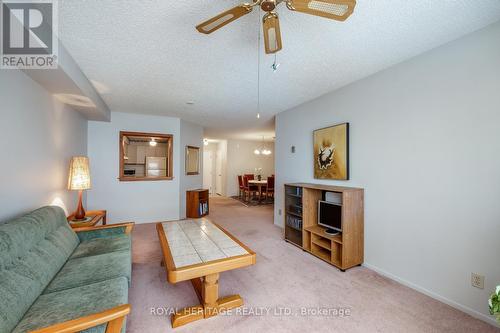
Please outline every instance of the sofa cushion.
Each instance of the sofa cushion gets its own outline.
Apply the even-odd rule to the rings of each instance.
[[[130,251],[114,252],[92,256],[77,258],[69,260],[51,282],[44,292],[46,294],[67,289],[78,287],[85,285],[115,278],[120,277],[126,277],[130,282],[131,276],[131,255]]]
[[[115,226],[112,228],[97,229],[91,230],[81,231],[77,234],[80,240],[81,241],[85,241],[94,239],[99,238],[106,238],[118,236],[125,234],[127,226]]]
[[[113,252],[120,251],[131,250],[131,239],[130,235],[126,234],[123,234],[112,237],[106,238],[99,238],[93,239],[86,241],[82,241],[75,250],[69,259],[73,259],[82,257],[98,255]]]
[[[79,239],[68,224],[64,212],[60,207],[44,207],[22,217],[12,220],[0,225],[0,332],[10,332],[16,325],[30,307],[65,263],[79,243]]]
[[[24,333],[36,329],[75,319],[104,311],[114,307],[128,303],[128,283],[126,278],[121,277],[115,279],[104,281],[75,288],[43,295],[38,298],[15,328],[12,333]],[[86,333],[101,333],[105,332],[106,324],[84,331]]]

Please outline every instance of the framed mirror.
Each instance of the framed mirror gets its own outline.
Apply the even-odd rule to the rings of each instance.
[[[167,180],[173,179],[173,135],[165,134],[134,132],[130,132],[120,131],[120,151],[119,156],[120,160],[119,181],[144,181]]]
[[[186,146],[186,150],[185,155],[186,160],[185,163],[186,175],[198,175],[199,173],[199,168],[200,162],[199,158],[200,152],[200,148],[198,147],[190,146]]]

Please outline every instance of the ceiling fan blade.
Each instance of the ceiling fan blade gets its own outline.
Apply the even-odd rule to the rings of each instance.
[[[345,21],[353,12],[356,5],[356,0],[287,0],[287,7],[291,10],[313,15],[323,17],[340,21]]]
[[[264,16],[263,21],[263,30],[264,36],[265,50],[266,54],[272,54],[277,52],[282,49],[282,44],[280,28],[278,15],[273,12],[269,12]]]
[[[247,4],[243,4],[238,6],[224,12],[196,26],[196,29],[200,32],[205,34],[209,34],[215,31],[237,19],[251,12],[253,7]]]

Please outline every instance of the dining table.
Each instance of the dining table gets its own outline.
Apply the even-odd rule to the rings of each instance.
[[[267,188],[268,183],[267,180],[248,180],[248,182],[249,186],[253,186],[258,187],[259,195],[259,200],[258,198],[259,205],[262,201],[262,196],[263,188]]]

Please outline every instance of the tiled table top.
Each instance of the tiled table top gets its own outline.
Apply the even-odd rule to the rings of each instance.
[[[251,184],[263,185],[267,184],[267,180],[249,180],[248,183]]]
[[[197,219],[195,220],[186,220],[162,223],[163,228],[172,256],[176,268],[197,264],[205,263],[210,261],[248,254],[248,252],[216,226],[206,219]]]

